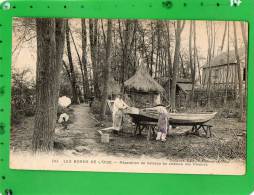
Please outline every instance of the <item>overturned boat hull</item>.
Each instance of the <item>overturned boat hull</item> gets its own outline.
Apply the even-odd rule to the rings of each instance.
[[[218,112],[206,112],[204,113],[168,113],[168,119],[170,124],[179,125],[188,125],[199,124],[203,124],[214,118],[217,113]],[[159,113],[157,110],[147,109],[139,109],[135,108],[133,109],[129,109],[126,113],[130,115],[133,118],[134,122],[139,122],[146,121],[153,122],[157,122],[159,117]]]

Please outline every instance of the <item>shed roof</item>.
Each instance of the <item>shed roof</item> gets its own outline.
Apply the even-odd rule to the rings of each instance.
[[[177,86],[185,93],[187,93],[192,90],[192,84],[190,83],[177,83]]]
[[[209,65],[212,67],[223,65],[227,65],[228,64],[227,59],[228,52],[227,54],[227,52],[222,52],[222,53],[216,56],[211,60],[211,64]],[[236,63],[235,50],[230,50],[232,51],[229,51],[229,64],[234,64]],[[245,50],[246,49],[242,48],[240,49],[239,50],[240,61],[242,61],[240,62],[244,61],[245,55]],[[202,67],[204,68],[208,68],[209,66],[207,63]]]
[[[191,79],[187,78],[177,78],[177,83],[192,83]],[[158,80],[160,80],[160,83],[164,86],[167,82],[168,84],[169,78],[169,77],[162,77]],[[172,78],[169,79],[172,81]]]

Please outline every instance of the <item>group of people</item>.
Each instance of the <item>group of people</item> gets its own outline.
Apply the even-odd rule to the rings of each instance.
[[[124,113],[123,111],[129,107],[124,101],[122,95],[117,95],[117,96],[114,101],[113,108],[112,116],[113,126],[114,131],[117,132],[121,130],[122,128],[123,119]],[[159,141],[165,142],[166,140],[167,135],[169,126],[168,119],[168,113],[167,109],[163,106],[159,106],[158,112],[159,112],[158,126],[158,130],[156,140]]]
[[[124,110],[128,108],[130,106],[124,102],[123,97],[122,95],[117,95],[114,101],[112,112],[112,117],[113,125],[112,129],[117,133],[118,132],[122,129],[124,113]],[[168,121],[168,116],[167,118],[168,113],[167,109],[163,106],[158,106],[157,109],[159,113],[158,126],[158,130],[156,140],[159,141],[165,142],[166,140],[167,135],[169,126]],[[59,123],[63,125],[64,129],[68,129],[68,128],[67,124],[69,119],[69,115],[64,112],[60,116],[58,120]],[[70,100],[63,96],[62,99],[60,98],[58,103],[64,107],[68,107],[70,104]]]

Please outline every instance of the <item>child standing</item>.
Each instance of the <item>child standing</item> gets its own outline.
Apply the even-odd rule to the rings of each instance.
[[[157,141],[161,140],[163,142],[167,141],[166,140],[167,133],[168,129],[168,120],[167,113],[163,112],[161,112],[159,116],[158,123],[158,130],[156,140],[159,140]]]

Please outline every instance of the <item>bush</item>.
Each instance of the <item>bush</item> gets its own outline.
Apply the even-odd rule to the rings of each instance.
[[[91,110],[93,114],[100,114],[101,110],[101,101],[100,101],[97,99],[95,99],[92,104],[91,106]]]
[[[35,113],[35,85],[34,81],[28,80],[26,76],[29,72],[29,70],[23,70],[25,71],[19,72],[20,73],[14,72],[12,75],[12,96],[11,105],[12,110],[11,121],[14,123],[18,123],[25,117],[29,117],[34,115]]]

